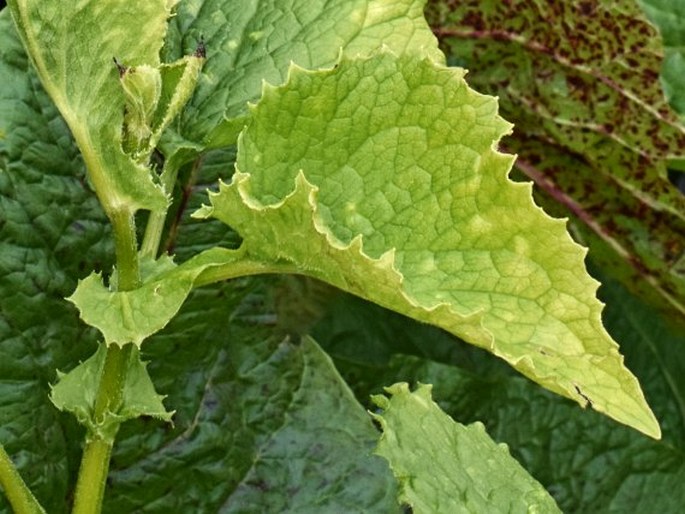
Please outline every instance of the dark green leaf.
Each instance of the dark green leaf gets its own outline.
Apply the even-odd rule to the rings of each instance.
[[[96,332],[78,321],[76,310],[62,299],[73,291],[77,278],[91,269],[110,269],[113,249],[104,216],[86,182],[83,165],[64,122],[29,68],[29,64],[5,9],[0,16],[0,73],[3,83],[0,93],[0,254],[0,430],[0,439],[41,503],[51,512],[61,512],[78,461],[80,433],[74,420],[58,412],[49,401],[50,384],[56,381],[56,369],[69,369],[93,352]],[[8,509],[4,496],[0,494],[0,512]]]
[[[377,437],[368,417],[341,381],[328,359],[310,339],[297,344],[287,339],[264,338],[266,317],[255,316],[263,299],[259,294],[250,295],[237,311],[228,288],[199,290],[165,331],[152,338],[147,347],[151,373],[160,390],[169,394],[166,404],[179,406],[173,431],[141,422],[123,427],[113,460],[112,495],[105,512],[128,512],[145,508],[148,512],[181,511],[191,505],[194,512],[392,512],[395,504],[394,484],[383,461],[370,455]],[[213,319],[233,316],[231,325],[190,323],[208,315]],[[175,483],[183,484],[183,488],[170,487]]]
[[[681,116],[685,116],[685,6],[682,2],[670,0],[639,0],[639,3],[651,21],[659,28],[663,41],[665,55],[661,75],[664,91],[670,104]]]

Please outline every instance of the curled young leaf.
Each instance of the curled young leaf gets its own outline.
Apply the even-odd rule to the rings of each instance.
[[[125,67],[116,62],[120,72],[121,83],[126,99],[126,104],[123,131],[123,148],[135,161],[143,165],[147,164],[152,153],[160,141],[164,131],[186,104],[195,88],[204,60],[203,53],[197,53],[168,64],[163,64],[158,67],[144,65],[133,67]]]
[[[8,3],[14,22],[43,85],[69,126],[85,162],[90,180],[106,212],[110,215],[116,212],[134,212],[139,209],[165,209],[167,202],[166,194],[153,182],[149,168],[132,159],[124,150],[122,134],[126,97],[119,79],[119,71],[112,61],[113,55],[127,66],[147,65],[152,68],[140,67],[148,72],[131,75],[143,78],[143,84],[136,83],[137,79],[127,79],[129,111],[128,121],[136,138],[146,130],[142,125],[151,108],[149,102],[157,93],[147,91],[155,81],[151,70],[159,64],[159,52],[163,43],[171,10],[169,0],[154,0],[140,3],[133,10],[129,0],[109,0],[105,3],[95,0],[74,3],[15,0]],[[135,90],[140,90],[141,85],[146,101],[136,96]]]
[[[146,143],[152,133],[151,127],[153,122],[153,116],[160,98],[162,84],[160,72],[158,68],[146,65],[143,65],[126,69],[121,75],[121,82],[125,95],[126,104],[124,122],[124,148],[129,154],[140,151],[141,147]]]

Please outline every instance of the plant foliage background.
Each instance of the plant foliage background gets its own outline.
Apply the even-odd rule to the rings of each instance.
[[[115,447],[105,512],[179,512],[191,504],[195,512],[238,512],[240,505],[301,512],[398,512],[395,483],[385,461],[357,450],[374,447],[378,437],[363,408],[374,408],[368,397],[397,380],[434,384],[433,396],[458,422],[482,421],[493,439],[507,443],[517,460],[548,489],[565,512],[679,512],[685,503],[685,384],[684,198],[667,177],[677,177],[685,144],[678,77],[685,18],[670,2],[493,2],[467,2],[430,1],[427,15],[450,60],[469,69],[468,82],[476,90],[500,96],[501,113],[517,127],[502,144],[519,155],[517,172],[535,181],[540,203],[553,212],[571,216],[575,236],[590,247],[590,268],[603,283],[598,294],[607,304],[602,318],[641,384],[664,432],[658,442],[541,389],[486,353],[455,341],[453,337],[307,279],[288,277],[246,278],[196,290],[172,323],[146,343],[144,355],[157,388],[176,413],[173,426],[149,418],[124,424]],[[49,513],[66,511],[79,460],[82,428],[46,400],[58,369],[66,371],[94,352],[99,335],[80,321],[76,309],[64,300],[90,270],[111,270],[113,253],[107,221],[87,184],[82,162],[66,125],[42,89],[15,34],[7,12],[0,14],[0,247],[0,438]],[[165,246],[181,261],[219,241],[237,247],[237,237],[219,221],[199,222],[189,217],[236,156],[229,150],[209,150],[182,168],[176,195],[181,205],[167,228]],[[168,52],[180,51],[180,33],[199,36],[215,3],[196,1],[175,19]],[[662,27],[666,49],[663,76],[675,113],[665,105],[659,79],[664,51],[657,30],[648,24],[642,10]],[[193,118],[195,135],[215,123]],[[310,332],[332,360],[305,335]],[[0,512],[9,509],[0,496]]]

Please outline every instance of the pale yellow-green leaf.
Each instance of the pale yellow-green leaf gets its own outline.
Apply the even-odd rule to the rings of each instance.
[[[661,433],[634,376],[625,368],[617,347],[601,323],[601,303],[594,297],[598,284],[587,274],[583,260],[587,251],[574,243],[565,229],[565,221],[552,219],[533,203],[530,184],[514,183],[507,178],[514,158],[496,151],[497,141],[512,128],[498,116],[496,99],[476,93],[466,85],[463,70],[446,68],[436,62],[382,51],[368,58],[344,59],[333,69],[312,72],[293,67],[284,87],[266,87],[239,141],[237,167],[232,183],[211,196],[211,205],[197,215],[218,217],[241,234],[246,255],[257,261],[292,263],[298,270],[402,313],[443,328],[469,342],[489,350],[541,385],[658,438]]]

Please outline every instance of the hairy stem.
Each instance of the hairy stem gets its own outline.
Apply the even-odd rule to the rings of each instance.
[[[0,485],[4,491],[12,507],[13,511],[17,514],[45,514],[45,511],[33,495],[19,474],[16,468],[1,443],[0,445]]]
[[[76,488],[75,502],[73,510],[73,514],[92,514],[100,512],[102,504],[115,432],[110,437],[96,433],[90,433],[87,438]],[[128,344],[121,348],[115,345],[108,347],[98,389],[95,405],[94,419],[98,422],[102,421],[111,413],[116,413],[123,403],[123,393],[133,348],[133,344]]]
[[[116,253],[116,264],[118,277],[116,288],[119,291],[129,291],[138,288],[140,284],[139,262],[136,235],[135,223],[133,214],[127,210],[122,210],[114,213],[111,217],[114,232]]]
[[[105,433],[89,431],[78,475],[73,514],[96,514],[101,511],[112,448],[118,426],[113,431]],[[127,344],[120,348],[115,345],[109,345],[101,374],[94,406],[94,421],[99,425],[119,410],[123,402],[124,387],[130,366],[133,344]],[[133,214],[123,211],[111,217],[115,236],[117,267],[117,289],[121,291],[132,290],[140,286],[140,279],[135,224]]]
[[[75,499],[72,514],[96,514],[100,512],[103,499],[106,480],[112,448],[112,444],[100,438],[88,441],[83,453],[75,495]]]

